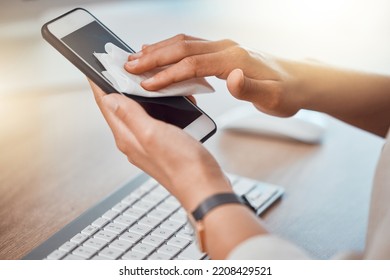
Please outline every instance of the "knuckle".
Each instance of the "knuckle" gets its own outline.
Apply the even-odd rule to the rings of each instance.
[[[181,40],[183,41],[179,41],[177,45],[177,51],[181,53],[182,55],[186,55],[190,52],[191,48],[191,43],[187,40]]]
[[[225,39],[221,41],[223,42],[223,44],[227,46],[236,46],[239,44],[234,41],[230,39]]]
[[[141,135],[140,136],[142,140],[143,146],[146,150],[147,149],[153,146],[155,141],[156,141],[155,132],[155,130],[153,126],[151,125],[147,125],[143,130]]]
[[[238,58],[239,59],[244,59],[248,57],[249,56],[249,52],[245,49],[242,47],[238,45],[235,45],[231,47],[230,50],[234,56]]]
[[[187,39],[187,35],[183,33],[181,33],[175,36],[178,41],[185,41]]]
[[[188,69],[194,75],[196,75],[196,71],[198,63],[198,62],[197,58],[193,56],[188,56],[190,57],[185,57],[182,61],[182,62],[184,65],[184,67]]]

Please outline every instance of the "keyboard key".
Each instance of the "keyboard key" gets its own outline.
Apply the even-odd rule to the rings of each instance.
[[[139,241],[142,237],[142,236],[143,235],[132,232],[125,232],[118,238],[127,241],[133,244],[134,244]]]
[[[183,224],[184,223],[186,223],[188,219],[186,214],[182,212],[177,212],[173,214],[169,219],[169,220],[176,221]]]
[[[106,240],[107,242],[111,242],[112,240],[116,238],[117,235],[115,233],[104,230],[102,230],[100,231],[93,236],[96,238]]]
[[[167,202],[164,201],[164,202],[157,206],[156,209],[161,210],[159,211],[164,211],[168,213],[171,213],[178,209],[181,206],[177,205]]]
[[[119,234],[126,230],[127,228],[127,226],[122,224],[115,223],[111,223],[107,225],[106,225],[104,229],[104,230],[109,231],[114,233]]]
[[[159,221],[161,221],[166,219],[170,214],[170,213],[163,211],[158,210],[160,209],[155,209],[153,210],[146,216],[151,217],[161,220]]]
[[[165,254],[169,256],[171,258],[175,256],[180,250],[180,248],[170,245],[164,245],[158,249],[157,252],[161,254]]]
[[[143,218],[138,222],[139,224],[148,226],[152,228],[155,228],[159,223],[160,225],[161,220],[155,218],[149,217],[147,217],[147,216]]]
[[[144,235],[148,234],[152,229],[151,227],[144,225],[136,224],[129,228],[129,231],[132,232],[139,234]]]
[[[166,196],[170,195],[169,191],[162,186],[163,185],[158,185],[153,191],[154,194],[166,195]]]
[[[97,219],[91,224],[99,228],[101,228],[107,224],[110,221],[104,218],[99,218]]]
[[[128,206],[129,206],[136,202],[138,199],[130,195],[126,197],[121,201],[122,203],[127,205]]]
[[[184,238],[178,237],[173,237],[169,240],[168,240],[167,244],[170,245],[180,248],[183,248],[187,246],[190,242],[190,240]]]
[[[147,235],[142,241],[142,243],[144,243],[155,247],[159,247],[165,240],[164,238],[156,236],[151,235]]]
[[[131,193],[131,196],[138,198],[140,198],[149,192],[153,189],[158,185],[158,182],[156,180],[152,179],[147,181],[138,188]]]
[[[178,237],[186,239],[190,241],[193,241],[195,239],[195,235],[193,229],[188,225],[187,225],[181,229],[176,235]]]
[[[125,260],[140,260],[145,259],[145,258],[147,255],[143,253],[134,251],[131,251],[127,253],[122,256],[122,259]]]
[[[46,259],[53,260],[59,260],[65,256],[68,253],[62,250],[56,250],[54,251],[46,257],[48,258]]]
[[[109,247],[102,250],[99,254],[99,255],[107,258],[113,260],[117,259],[122,253],[123,252],[114,248]]]
[[[143,254],[148,255],[153,251],[155,250],[155,247],[147,244],[141,243],[140,243],[136,245],[132,248],[132,251],[138,252]]]
[[[180,206],[180,202],[173,196],[168,197],[165,201],[167,203],[173,204],[177,206]]]
[[[243,178],[237,182],[233,187],[234,192],[239,196],[243,195],[250,191],[250,190],[254,188],[255,184],[255,181]]]
[[[153,203],[155,205],[156,205],[162,201],[163,201],[166,196],[164,195],[162,195],[150,193],[146,195],[141,199],[146,202]]]
[[[143,212],[147,212],[151,210],[151,209],[155,207],[155,204],[150,202],[139,200],[141,201],[136,202],[132,207],[135,209],[142,210]]]
[[[123,214],[125,216],[130,216],[136,219],[138,219],[142,217],[146,212],[144,210],[136,209],[132,207],[130,207],[130,208],[126,210]]]
[[[158,184],[158,182],[153,178],[151,178],[147,180],[140,188],[144,188],[148,190],[151,190],[155,188]]]
[[[200,251],[195,242],[191,244],[178,255],[178,258],[182,259],[193,260],[198,260],[204,258],[206,254]]]
[[[98,228],[92,225],[90,225],[88,226],[82,230],[82,233],[87,235],[90,236],[94,234],[94,233],[98,231]]]
[[[257,188],[253,188],[251,191],[246,194],[245,193],[245,197],[249,200],[248,201],[252,202],[251,201],[255,200],[261,196],[262,196],[263,192],[262,190],[261,192],[261,190]]]
[[[97,252],[97,249],[90,247],[89,247],[82,246],[77,248],[71,253],[73,254],[87,259],[91,257]]]
[[[160,227],[156,229],[151,233],[151,235],[160,237],[166,240],[174,234],[174,231],[169,229],[161,228]]]
[[[117,212],[122,212],[128,208],[128,205],[124,203],[120,202],[121,203],[118,203],[111,209]]]
[[[88,236],[84,234],[78,233],[80,234],[75,235],[71,240],[71,242],[75,243],[80,244],[88,238]]]
[[[265,202],[269,200],[270,197],[268,196],[264,195],[259,197],[255,200],[251,200],[249,201],[252,206],[256,209],[260,208]]]
[[[108,220],[112,220],[116,217],[117,217],[119,213],[117,211],[111,210],[109,210],[105,213],[104,213],[102,217],[108,219]]]
[[[154,253],[146,259],[151,260],[169,260],[172,258],[169,255],[163,254],[156,252]]]
[[[111,247],[120,251],[123,252],[127,251],[128,249],[132,247],[133,243],[122,239],[118,239],[116,240],[110,244],[110,248]]]
[[[170,220],[167,220],[163,222],[160,226],[161,228],[168,229],[174,231],[176,231],[183,226],[184,223],[174,221]]]
[[[71,241],[65,243],[58,249],[66,252],[68,252],[72,251],[76,246],[77,248],[77,244],[73,242],[69,242]]]
[[[91,247],[96,249],[99,250],[103,248],[103,247],[107,245],[108,241],[106,240],[96,238],[93,238],[89,239],[85,242],[84,242],[83,246]]]
[[[114,220],[114,223],[116,223],[124,225],[128,227],[132,225],[137,221],[136,218],[130,216],[126,216],[123,215],[119,216]]]
[[[150,196],[158,198],[159,201],[161,201],[170,196],[170,193],[164,189],[158,188],[156,188],[150,192],[146,197],[145,195],[145,199],[147,196]]]

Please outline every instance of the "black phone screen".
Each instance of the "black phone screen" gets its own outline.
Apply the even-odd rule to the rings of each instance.
[[[100,73],[105,70],[103,67],[93,54],[94,52],[101,53],[105,52],[104,48],[106,43],[110,42],[123,49],[129,52],[134,52],[130,48],[110,33],[100,24],[96,21],[92,21],[92,22],[73,32],[62,38],[61,39],[65,44],[81,57],[98,72]],[[181,128],[184,128],[201,116],[201,112],[184,98],[179,97],[147,98],[124,94],[127,96],[139,102],[141,105],[152,117],[177,126]]]

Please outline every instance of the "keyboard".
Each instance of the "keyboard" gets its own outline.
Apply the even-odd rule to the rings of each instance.
[[[155,180],[147,175],[142,173],[55,234],[23,258],[26,259],[69,260],[113,260],[117,259],[130,260],[167,260],[171,259],[184,260],[193,260],[208,259],[207,255],[199,250],[196,244],[194,233],[187,219],[186,213],[174,196],[170,195],[168,191]],[[262,213],[284,193],[281,187],[257,181],[231,174],[227,174],[237,195],[244,196],[256,211],[258,216]]]

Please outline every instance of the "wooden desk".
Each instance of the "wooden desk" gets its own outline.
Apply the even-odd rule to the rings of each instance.
[[[71,79],[76,71],[40,38],[38,27],[35,41],[21,44],[24,48],[10,46],[1,58],[4,62],[0,93],[0,259],[17,259],[21,257],[138,172],[116,149],[112,136],[85,85],[83,90],[73,88],[47,89],[43,92],[31,92],[31,86],[65,83],[76,86],[81,79]],[[283,199],[264,216],[270,230],[301,245],[317,258],[327,258],[341,250],[359,250],[363,249],[371,184],[375,167],[383,140],[331,119],[331,124],[322,145],[317,146],[252,136],[220,132],[205,144],[227,171],[284,186],[286,190]],[[247,1],[244,6],[241,1],[173,1],[169,4],[163,1],[124,1],[116,7],[110,2],[105,6],[89,9],[136,50],[144,43],[154,42],[182,32],[209,39],[231,38],[241,43],[263,51],[291,58],[311,57],[338,65],[390,73],[389,63],[388,17],[380,11],[387,10],[380,5],[353,4],[353,9],[346,6],[330,6],[326,14],[314,4],[309,12],[295,4],[266,1]],[[199,103],[213,118],[240,103],[227,95],[223,82],[218,81],[216,95],[199,97]],[[1,88],[24,89],[25,94],[4,95]],[[372,20],[360,20],[356,8],[372,16]],[[350,10],[357,14],[346,20],[345,16]],[[28,79],[20,83],[20,77]]]
[[[0,259],[19,259],[62,227],[140,171],[130,165],[124,156],[117,151],[110,131],[94,102],[92,95],[85,86],[84,90],[65,90],[61,92],[0,96],[0,188]],[[340,250],[351,249],[358,250],[363,249],[371,183],[382,140],[331,119],[331,125],[322,145],[310,145],[268,138],[229,133],[220,131],[206,145],[227,171],[284,186],[286,190],[284,198],[263,216],[270,230],[301,245],[317,258],[326,258]],[[224,93],[223,82],[217,82],[217,95],[199,97],[201,107],[215,117],[238,102]]]

